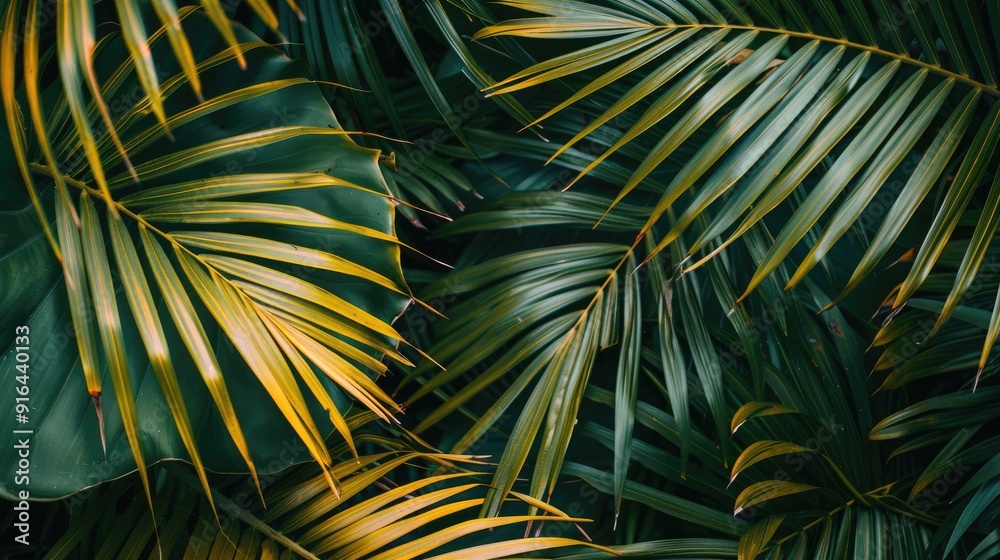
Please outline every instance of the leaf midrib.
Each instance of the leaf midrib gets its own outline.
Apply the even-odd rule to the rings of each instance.
[[[63,176],[67,184],[73,186],[103,202],[108,206],[114,208],[148,229],[151,232],[160,236],[171,243],[171,245],[182,249],[208,269],[217,273],[229,283],[229,278],[208,263],[198,254],[174,239],[172,235],[159,229],[144,218],[126,207],[117,200],[108,198],[100,191],[83,182],[67,176]],[[48,166],[31,161],[30,166],[33,171],[52,177],[54,173]],[[233,288],[243,293],[235,284]]]
[[[779,34],[799,38],[818,41],[829,44],[845,46],[849,48],[866,51],[879,56],[897,60],[909,65],[926,69],[933,73],[955,80],[968,86],[980,89],[985,93],[994,97],[1000,97],[1000,87],[988,85],[973,79],[966,75],[956,73],[940,66],[915,59],[906,55],[883,49],[879,47],[812,33],[775,28],[749,25],[717,24],[699,24],[651,25],[648,29],[669,29],[673,30],[688,29],[720,29],[750,31],[754,31],[765,34]]]

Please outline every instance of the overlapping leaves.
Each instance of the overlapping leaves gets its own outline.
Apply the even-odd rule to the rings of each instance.
[[[388,422],[400,408],[372,379],[386,370],[382,356],[408,363],[396,348],[402,337],[388,324],[410,299],[399,268],[399,245],[392,226],[393,207],[378,167],[378,152],[358,147],[339,125],[314,84],[302,77],[302,69],[243,29],[232,27],[238,43],[230,49],[211,39],[198,44],[193,69],[214,79],[191,91],[190,75],[170,57],[167,26],[150,35],[149,46],[162,77],[160,102],[150,96],[120,33],[101,36],[90,64],[102,97],[76,98],[70,78],[40,90],[38,74],[75,64],[59,56],[69,48],[61,42],[44,51],[39,42],[39,3],[10,3],[2,37],[4,110],[23,182],[7,182],[4,195],[14,227],[4,247],[4,369],[9,371],[15,361],[14,325],[30,328],[34,372],[31,424],[37,434],[33,497],[57,497],[138,467],[148,494],[145,464],[164,458],[190,458],[207,491],[206,469],[270,471],[308,456],[275,461],[283,439],[301,440],[332,488],[337,487],[324,438],[334,429],[349,443],[352,435],[342,415],[354,400]],[[188,32],[208,33],[211,20],[191,7],[178,12]],[[107,101],[112,125],[88,136]],[[14,376],[4,376],[4,387],[11,388]]]
[[[982,263],[982,255],[995,236],[995,196],[973,203],[977,191],[997,173],[1000,114],[995,64],[1000,12],[977,1],[909,3],[904,18],[889,3],[831,2],[792,3],[752,2],[568,2],[516,0],[502,4],[538,15],[489,26],[476,34],[479,40],[504,37],[593,39],[590,44],[529,67],[489,89],[494,94],[509,93],[560,80],[582,79],[574,94],[534,121],[540,123],[570,106],[583,104],[598,91],[623,84],[623,94],[553,154],[554,159],[617,117],[634,113],[634,124],[577,176],[587,175],[600,162],[649,133],[658,137],[619,191],[615,205],[646,182],[661,165],[675,158],[680,167],[655,203],[639,235],[649,235],[657,223],[666,231],[654,237],[654,255],[676,241],[708,208],[714,209],[710,222],[687,247],[688,271],[700,265],[784,204],[808,177],[810,186],[758,266],[743,295],[757,287],[808,238],[808,250],[786,282],[796,287],[852,227],[881,189],[894,196],[843,291],[851,291],[891,253],[904,228],[919,216],[918,209],[940,189],[938,209],[892,306],[899,307],[921,287],[962,218],[978,212],[977,204],[985,204],[942,319],[947,319]],[[708,130],[710,137],[696,140],[693,157],[679,150],[694,143],[695,132]],[[905,159],[914,150],[921,154],[915,164]],[[670,208],[677,219],[666,219]],[[941,37],[943,49],[932,38]]]
[[[931,270],[938,270],[952,233],[974,226],[965,256],[958,256],[961,268],[943,324],[979,270],[994,238],[991,180],[997,169],[995,49],[988,40],[998,14],[973,2],[945,6],[936,2],[921,6],[909,21],[887,20],[878,38],[870,16],[890,8],[849,2],[812,4],[647,2],[501,2],[534,15],[487,26],[475,38],[484,43],[510,38],[578,41],[486,90],[502,96],[544,85],[551,91],[569,91],[567,99],[544,107],[535,123],[559,128],[585,114],[569,140],[555,146],[548,161],[579,169],[563,197],[551,192],[514,193],[439,230],[448,234],[547,228],[542,235],[520,239],[534,248],[472,263],[430,288],[429,298],[455,292],[482,295],[448,308],[451,322],[435,329],[447,374],[425,378],[414,397],[435,393],[445,401],[417,431],[463,408],[477,392],[511,374],[507,391],[480,414],[456,450],[482,437],[514,402],[524,402],[494,482],[501,496],[533,456],[532,495],[544,499],[562,473],[599,475],[564,459],[583,396],[598,390],[589,382],[594,371],[614,372],[614,391],[603,396],[615,409],[614,431],[588,423],[584,432],[614,451],[614,465],[604,487],[619,500],[625,491],[630,453],[649,449],[633,442],[636,379],[651,369],[671,412],[664,435],[680,447],[677,458],[660,457],[660,476],[681,485],[698,430],[691,430],[689,406],[714,419],[731,419],[737,405],[751,402],[737,426],[759,416],[802,410],[820,423],[843,418],[847,425],[819,451],[803,447],[820,424],[770,433],[754,431],[730,476],[794,453],[814,458],[807,477],[791,480],[756,479],[734,499],[737,514],[773,501],[775,517],[737,532],[745,537],[740,553],[749,558],[790,539],[789,530],[806,535],[816,518],[783,515],[809,507],[838,517],[837,530],[859,537],[846,550],[882,550],[882,543],[865,541],[883,517],[918,520],[891,543],[910,551],[938,518],[924,514],[898,492],[879,488],[880,474],[859,467],[880,458],[866,436],[875,423],[859,349],[842,316],[829,318],[831,340],[783,296],[780,290],[806,286],[828,310],[863,281],[884,258],[904,252],[914,223],[930,214],[932,229],[905,260],[910,272],[887,306],[898,309],[923,287]],[[830,257],[844,258],[832,248],[849,232],[867,245],[845,279],[827,269],[845,290],[835,299],[824,296],[807,273]],[[735,337],[718,323],[705,323],[695,270],[705,269]],[[469,136],[480,145],[523,156],[530,143],[474,130]],[[741,277],[726,255],[737,239],[748,251],[755,271],[737,291],[730,278]],[[715,344],[743,348],[749,380],[718,360]],[[788,347],[763,340],[751,317],[767,310]],[[639,300],[656,336],[635,344],[632,306]],[[611,182],[612,197],[604,199],[580,182],[586,175]],[[870,230],[870,201],[888,192],[893,197]],[[930,35],[951,36],[942,49],[913,35],[930,24]],[[675,504],[660,510],[679,517],[697,515],[697,506]],[[967,38],[955,38],[955,21],[980,20]],[[556,228],[595,226],[597,236],[556,234]],[[694,481],[708,495],[717,475],[699,472]],[[765,295],[752,311],[741,304],[754,289]],[[805,373],[816,367],[843,377],[812,380]],[[639,269],[653,289],[630,290]],[[723,438],[716,461],[725,465],[729,442]],[[816,550],[802,541],[792,545],[799,555]],[[482,355],[491,356],[484,370],[471,375]],[[463,2],[469,14],[482,12],[479,3]],[[518,185],[545,183],[542,172]],[[819,346],[824,339],[837,351],[836,359]],[[508,320],[482,322],[483,314]],[[798,268],[781,270],[796,257]],[[616,232],[638,234],[636,242]]]
[[[590,378],[598,372],[614,371],[615,428],[610,443],[615,456],[613,489],[619,509],[633,452],[632,433],[638,414],[638,389],[652,367],[669,397],[675,440],[681,450],[675,466],[679,479],[686,477],[690,453],[695,453],[700,464],[722,463],[731,452],[725,437],[730,414],[724,393],[723,372],[705,318],[695,274],[677,279],[659,259],[652,262],[648,274],[633,274],[642,248],[622,243],[622,234],[597,236],[579,232],[571,244],[541,243],[517,252],[495,251],[487,261],[473,241],[471,263],[429,286],[420,296],[430,299],[457,294],[476,294],[446,309],[450,320],[439,323],[434,331],[437,342],[429,351],[448,366],[444,372],[432,372],[429,363],[417,368],[409,379],[421,379],[420,386],[407,393],[408,405],[434,394],[444,401],[413,429],[422,434],[453,414],[467,413],[463,407],[492,385],[507,387],[452,448],[453,453],[467,449],[514,412],[516,419],[501,459],[488,503],[481,512],[494,516],[524,467],[534,464],[528,492],[537,499],[549,499],[560,475],[585,397],[593,388]],[[541,192],[511,194],[442,228],[441,232],[491,232],[515,227],[536,231],[539,226],[554,224],[567,229],[588,229],[587,208],[600,208],[608,200],[599,195]],[[692,383],[703,396],[721,450],[712,448],[703,434],[693,432],[688,387]],[[641,225],[641,208],[622,205],[609,216],[608,230],[632,231]],[[492,356],[482,367],[483,356]],[[493,319],[482,322],[483,313]]]
[[[474,146],[467,129],[497,123],[508,116],[524,124],[531,120],[529,114],[515,99],[498,95],[494,102],[486,100],[480,90],[497,82],[478,63],[462,37],[469,25],[450,19],[446,4],[438,0],[416,5],[396,0],[356,3],[307,0],[300,3],[305,19],[296,21],[290,8],[280,7],[281,30],[290,40],[286,48],[291,55],[307,61],[319,79],[349,86],[335,93],[334,106],[346,121],[362,129],[414,141],[412,145],[389,144],[375,136],[360,140],[366,145],[393,153],[393,163],[385,168],[386,180],[393,195],[443,219],[465,208],[464,197],[478,194],[467,176],[455,169],[462,161],[474,161],[483,168],[486,152]],[[427,229],[426,218],[414,208],[403,204],[398,210],[415,226]],[[441,36],[427,35],[422,20],[429,19]],[[434,50],[448,49],[448,57],[434,56]]]
[[[372,412],[359,412],[345,419],[357,435],[356,444],[362,448],[360,455],[337,463],[331,469],[342,482],[339,494],[332,492],[316,465],[304,465],[264,479],[268,509],[252,498],[255,485],[245,477],[228,477],[212,491],[223,522],[216,526],[209,503],[197,495],[197,483],[186,473],[172,472],[156,499],[157,529],[149,516],[140,514],[145,502],[135,499],[124,512],[115,512],[115,505],[132,495],[128,481],[116,481],[73,503],[68,529],[53,545],[47,559],[120,558],[161,553],[163,558],[327,558],[334,557],[399,559],[412,558],[471,558],[485,560],[540,550],[586,550],[586,543],[567,538],[495,539],[493,534],[530,519],[559,525],[583,521],[551,507],[534,518],[514,515],[493,519],[476,519],[473,510],[482,502],[486,484],[483,475],[467,468],[483,464],[474,457],[420,451],[399,432],[392,437],[364,425],[380,421]],[[330,451],[337,457],[351,454],[347,445],[341,443]],[[589,545],[594,552],[610,553],[608,548]],[[441,474],[427,474],[433,467],[447,470]]]

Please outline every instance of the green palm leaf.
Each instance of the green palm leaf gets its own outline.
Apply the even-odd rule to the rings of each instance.
[[[556,157],[619,115],[637,115],[621,137],[580,172],[577,179],[591,172],[596,164],[657,129],[659,138],[619,190],[612,207],[653,176],[663,163],[678,158],[696,130],[712,131],[661,194],[639,235],[651,235],[653,226],[667,222],[668,234],[654,237],[656,247],[647,259],[672,243],[715,203],[721,206],[699,238],[686,250],[696,268],[781,205],[803,183],[809,195],[782,229],[745,291],[752,290],[796,251],[814,228],[820,237],[792,277],[788,287],[797,285],[852,225],[892,173],[902,170],[910,179],[874,239],[843,290],[850,291],[884,259],[933,189],[945,188],[949,198],[920,247],[912,271],[893,305],[900,306],[918,289],[935,263],[959,215],[973,211],[970,201],[984,178],[996,170],[996,98],[1000,96],[991,62],[998,56],[985,31],[994,14],[973,1],[914,5],[912,19],[901,22],[885,15],[888,7],[844,0],[817,2],[802,6],[756,1],[741,9],[731,3],[698,3],[698,10],[677,1],[654,8],[650,3],[513,1],[502,4],[538,15],[499,23],[481,30],[475,38],[518,37],[551,39],[600,37],[602,41],[541,62],[490,87],[490,93],[502,94],[574,77],[580,91],[535,121],[539,123],[623,82],[636,84],[556,152]],[[925,40],[919,53],[904,47],[904,37],[942,36],[946,52],[942,53]],[[913,149],[922,153],[917,167],[902,168],[902,156]],[[829,74],[843,56],[854,59],[837,74]],[[959,21],[971,22],[966,38],[958,38]],[[919,91],[926,101],[911,108],[908,101]],[[681,216],[680,222],[665,218],[668,207]],[[724,242],[711,251],[708,245],[721,235]],[[872,151],[881,144],[884,151],[871,159]],[[620,65],[609,71],[600,69],[613,62]],[[655,59],[663,62],[659,68],[648,67]]]

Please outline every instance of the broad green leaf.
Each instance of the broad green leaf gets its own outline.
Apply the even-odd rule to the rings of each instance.
[[[28,149],[22,169],[52,196],[44,219],[6,218],[0,232],[22,240],[23,248],[3,246],[3,284],[18,301],[1,297],[3,368],[14,365],[17,355],[13,326],[24,325],[31,334],[32,368],[41,374],[31,380],[33,445],[32,497],[58,498],[166,458],[200,462],[198,470],[268,474],[314,457],[329,464],[326,437],[336,431],[345,436],[352,395],[383,413],[393,405],[371,378],[386,371],[380,347],[407,362],[380,333],[392,332],[389,324],[409,299],[399,265],[400,245],[392,229],[393,205],[378,166],[378,152],[356,146],[339,125],[316,86],[301,76],[302,68],[227,19],[240,48],[218,55],[221,44],[204,14],[188,9],[177,12],[188,38],[199,37],[194,62],[203,79],[211,74],[209,111],[199,112],[185,69],[172,65],[173,48],[162,28],[147,36],[153,63],[168,70],[158,77],[168,120],[175,117],[172,142],[161,133],[128,157],[144,168],[142,186],[134,185],[112,142],[103,134],[94,146],[109,177],[117,177],[110,206],[78,137],[64,83],[39,84],[38,97],[28,109],[41,117],[58,171],[54,171],[36,132],[24,136]],[[208,251],[195,245],[181,247],[181,240],[140,215],[141,211],[170,204],[177,220],[202,202],[227,203],[237,200],[305,210],[306,219],[345,227],[323,228],[255,223],[254,239],[308,252],[306,261],[268,260],[268,271],[307,278],[308,298],[330,293],[343,302],[342,310],[365,323],[369,345],[343,339],[312,322],[254,304],[234,281],[204,266]],[[129,51],[115,26],[98,26],[92,68],[113,95],[139,92],[113,111],[122,141],[127,144],[157,126],[150,100],[131,68]],[[16,84],[58,75],[59,47],[25,68],[3,65]],[[44,244],[43,223],[57,233],[64,258],[61,264]],[[3,200],[30,200],[19,180],[1,187]],[[310,359],[336,364],[343,377],[333,380]],[[268,124],[281,109],[295,106],[274,134]],[[239,235],[220,223],[198,225],[209,233]],[[75,207],[83,203],[91,215],[83,232]],[[83,115],[93,120],[100,108],[84,100]],[[332,270],[343,262],[355,275],[353,280]],[[238,252],[227,257],[242,264],[255,259]],[[116,391],[102,391],[101,375],[114,382]],[[247,351],[268,392],[240,351]],[[245,72],[237,67],[237,51],[249,63]],[[14,378],[0,378],[3,388],[14,390]],[[17,488],[5,483],[1,493],[12,497]],[[235,157],[241,167],[235,173],[227,167]],[[222,328],[210,308],[230,324]],[[60,179],[70,193],[58,195]],[[10,435],[14,417],[3,422]],[[109,221],[93,218],[109,211]]]

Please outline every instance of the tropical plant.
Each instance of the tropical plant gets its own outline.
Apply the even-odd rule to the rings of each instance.
[[[533,556],[576,558],[988,558],[1000,555],[1000,417],[994,352],[1000,330],[998,99],[1000,4],[980,1],[740,0],[459,0],[176,4],[171,0],[104,3],[1,0],[0,84],[7,135],[1,145],[1,229],[0,392],[31,395],[25,421],[4,417],[3,445],[12,449],[31,427],[31,483],[14,483],[17,462],[5,458],[0,493],[13,500],[24,487],[48,514],[39,548],[2,547],[5,554],[58,558],[169,557],[489,558]]]

